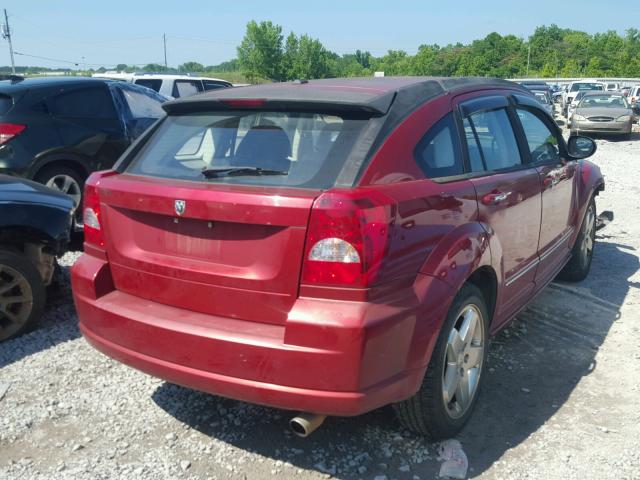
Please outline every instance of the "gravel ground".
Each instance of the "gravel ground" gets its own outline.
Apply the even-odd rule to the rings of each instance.
[[[298,439],[286,429],[290,413],[210,396],[157,380],[110,360],[90,347],[79,335],[74,308],[68,290],[50,304],[38,330],[0,345],[0,479],[166,479],[170,478],[219,479],[256,479],[276,477],[361,479],[430,479],[438,477],[437,445],[397,427],[388,408],[355,418],[331,418],[308,439]],[[607,189],[598,199],[598,209],[614,210],[617,219],[599,234],[590,278],[579,284],[552,284],[518,319],[495,339],[491,349],[487,375],[473,418],[458,438],[469,459],[468,477],[494,479],[640,479],[640,356],[638,348],[640,301],[639,247],[640,238],[640,134],[630,141],[598,140],[598,151],[594,157],[606,176]],[[67,254],[62,260],[65,277],[78,254]],[[2,398],[3,385],[10,385]]]

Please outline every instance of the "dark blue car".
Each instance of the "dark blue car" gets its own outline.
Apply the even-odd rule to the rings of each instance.
[[[160,106],[167,98],[145,87],[107,79],[75,77],[49,78],[26,78],[11,76],[0,82],[0,173],[32,179],[72,196],[77,206],[81,200],[84,181],[91,172],[111,167],[132,141],[165,113]]]

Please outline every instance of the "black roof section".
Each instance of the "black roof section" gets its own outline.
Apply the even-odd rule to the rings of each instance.
[[[215,90],[194,96],[176,100],[163,104],[163,108],[170,114],[175,114],[199,111],[244,108],[303,110],[315,109],[331,112],[347,111],[364,113],[375,116],[385,115],[398,95],[409,96],[416,105],[442,94],[470,89],[506,88],[526,90],[513,82],[492,78],[460,77],[370,77],[366,78],[346,78],[262,84],[252,86]]]
[[[61,76],[57,77],[26,77],[20,80],[4,79],[0,80],[0,91],[6,92],[9,91],[19,91],[34,88],[45,87],[49,87],[57,85],[68,85],[94,83],[110,83],[115,81],[109,79],[101,78],[66,76]]]

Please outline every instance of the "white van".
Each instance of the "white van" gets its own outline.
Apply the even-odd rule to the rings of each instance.
[[[140,73],[113,73],[108,72],[92,74],[93,77],[104,78],[109,78],[119,80],[126,81],[150,88],[165,96],[174,98],[187,97],[206,91],[222,88],[226,88],[234,86],[229,82],[221,79],[188,75],[172,74]]]

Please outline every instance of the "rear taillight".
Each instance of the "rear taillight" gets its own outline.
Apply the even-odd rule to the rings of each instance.
[[[83,204],[84,242],[102,248],[104,247],[104,235],[101,222],[101,210],[98,189],[101,179],[118,173],[111,170],[96,172],[90,175],[85,184]]]
[[[9,123],[0,123],[0,146],[8,142],[21,133],[26,129],[25,125]]]
[[[302,278],[302,284],[356,287],[360,288],[372,285],[379,276],[383,260],[389,245],[389,232],[395,216],[395,208],[392,200],[375,192],[361,193],[324,193],[316,200],[312,209],[307,236]]]

